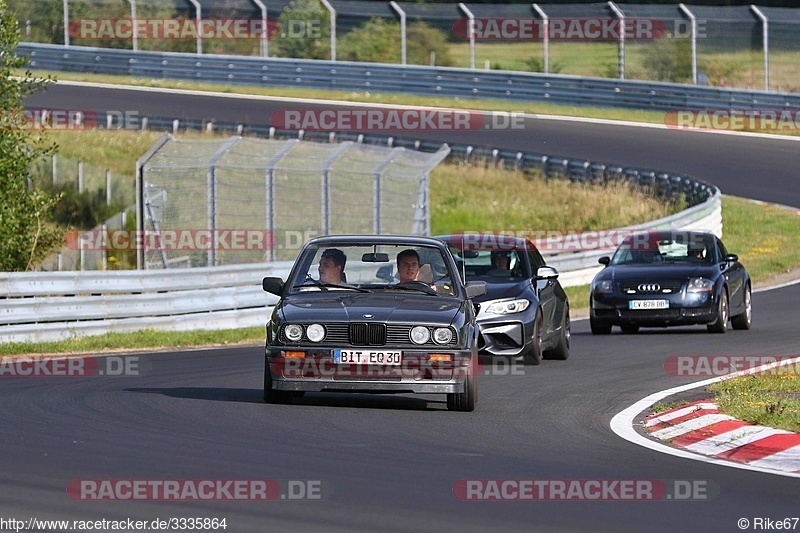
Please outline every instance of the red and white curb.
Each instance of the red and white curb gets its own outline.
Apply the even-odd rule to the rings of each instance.
[[[644,428],[652,437],[692,452],[774,470],[796,473],[800,472],[800,434],[746,423],[720,412],[716,404],[708,399],[649,416],[644,424]]]
[[[800,478],[800,434],[766,427],[747,424],[721,412],[714,403],[708,400],[697,402],[648,417],[643,424],[635,422],[639,416],[658,402],[677,394],[730,378],[771,369],[776,364],[770,364],[749,370],[668,389],[652,394],[623,410],[612,418],[610,427],[617,435],[635,444],[656,451],[678,457],[729,467]],[[643,425],[649,436],[645,436],[634,428]],[[800,361],[800,357],[789,360],[783,360],[783,364]],[[669,441],[671,445],[660,442]]]

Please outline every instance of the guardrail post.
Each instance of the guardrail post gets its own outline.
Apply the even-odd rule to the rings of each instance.
[[[691,27],[691,45],[692,67],[692,81],[694,85],[697,85],[698,80],[697,71],[697,21],[695,16],[682,2],[679,5],[680,10],[690,19]]]
[[[540,7],[537,3],[533,3],[532,6],[543,20],[543,67],[544,73],[549,73],[549,17]]]
[[[83,192],[83,162],[78,160],[77,169],[78,192],[81,193]]]
[[[111,205],[112,194],[111,189],[111,174],[110,170],[106,169],[105,176],[106,174],[106,199],[107,205]]]
[[[763,44],[764,66],[764,75],[765,91],[769,91],[769,37],[768,18],[756,5],[751,5],[751,10],[758,16],[762,23],[763,33]]]

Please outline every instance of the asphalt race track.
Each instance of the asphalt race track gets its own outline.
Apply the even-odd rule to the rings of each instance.
[[[610,430],[609,421],[616,413],[648,394],[705,378],[671,376],[663,365],[673,355],[799,355],[796,319],[800,284],[753,295],[753,329],[710,336],[703,327],[645,330],[636,335],[591,336],[587,320],[573,322],[572,351],[569,361],[544,361],[540,367],[491,367],[479,379],[479,402],[475,413],[448,413],[443,399],[435,396],[373,396],[309,394],[289,406],[262,404],[263,347],[136,354],[142,375],[47,378],[3,377],[0,447],[0,517],[79,520],[225,517],[228,531],[452,531],[740,531],[738,519],[780,520],[799,516],[798,479],[706,464],[658,453],[624,441]],[[800,152],[797,142],[533,119],[530,131],[471,135],[474,143],[535,150],[686,172],[720,185],[723,192],[800,206],[800,193],[794,184]],[[248,480],[319,481],[321,499],[258,501],[84,501],[67,491],[81,480]],[[534,480],[569,483],[576,480],[650,481],[670,488],[687,481],[704,490],[696,500],[664,499],[653,501],[465,501],[456,496],[466,480]],[[55,88],[30,100],[30,105],[84,110],[89,101],[94,109],[139,109],[141,114],[211,118],[252,122],[282,104],[224,99],[213,104],[192,97],[178,105],[176,96]]]
[[[648,128],[531,118],[526,120],[522,130],[432,131],[413,131],[403,136],[439,140],[446,142],[482,145],[535,152],[550,155],[583,158],[603,162],[684,173],[707,180],[721,188],[723,193],[793,206],[800,208],[800,188],[797,184],[797,170],[800,166],[800,141],[664,129]],[[32,95],[26,100],[30,107],[53,109],[134,112],[141,116],[157,116],[183,119],[187,118],[237,122],[248,124],[269,124],[273,113],[280,110],[297,110],[331,108],[330,104],[322,105],[231,97],[220,98],[209,95],[189,95],[64,85],[54,85],[45,92]],[[346,105],[337,108],[353,108]]]

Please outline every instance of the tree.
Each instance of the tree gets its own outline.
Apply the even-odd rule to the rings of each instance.
[[[62,234],[52,222],[51,213],[58,199],[41,190],[29,188],[30,169],[32,164],[55,149],[55,145],[48,145],[42,133],[34,133],[25,122],[24,96],[44,87],[49,80],[33,77],[27,66],[27,58],[18,56],[16,50],[19,39],[18,25],[5,0],[0,0],[0,271],[12,271],[29,270],[62,240]]]
[[[289,5],[278,18],[279,28],[270,38],[270,53],[281,57],[303,59],[330,59],[330,13],[316,0],[292,0]]]

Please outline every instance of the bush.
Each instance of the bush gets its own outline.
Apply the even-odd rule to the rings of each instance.
[[[401,59],[401,26],[399,22],[378,18],[374,18],[347,34],[340,40],[339,51],[340,59],[351,61],[389,63],[399,63]],[[430,61],[430,52],[435,52],[437,66],[452,66],[454,62],[449,54],[449,47],[445,33],[422,22],[415,22],[407,26],[407,64],[427,65]]]
[[[292,0],[287,8],[278,18],[279,30],[270,36],[270,55],[276,55],[280,57],[303,59],[330,59],[331,55],[330,44],[330,13],[316,0]]]
[[[647,47],[644,52],[643,66],[648,78],[657,81],[681,83],[690,83],[692,79],[692,59],[691,40],[687,38],[674,38],[668,34]]]

